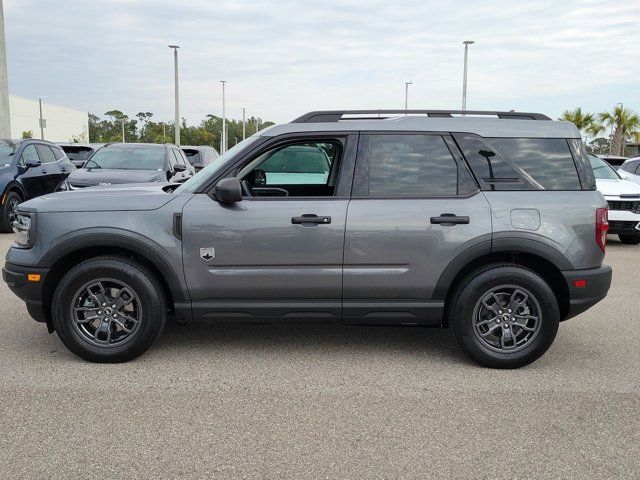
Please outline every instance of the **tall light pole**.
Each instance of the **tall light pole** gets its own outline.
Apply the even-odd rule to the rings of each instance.
[[[465,46],[464,55],[464,61],[463,82],[462,105],[462,111],[466,110],[467,85],[467,73],[468,53],[468,49],[469,45],[474,44],[476,41],[468,40],[463,42]]]
[[[126,143],[125,136],[125,120],[124,116],[121,120],[122,128],[122,142],[125,143]]]
[[[246,134],[246,109],[244,108],[242,108],[242,140],[245,140]]]
[[[6,56],[5,38],[4,31],[3,2],[0,0],[0,138],[11,138],[10,113],[8,87],[8,80]]]
[[[39,105],[39,123],[41,135],[41,139],[44,140],[44,133],[45,121],[43,117],[42,102],[43,97],[39,97],[38,99]]]
[[[405,82],[405,113],[408,109],[408,93],[409,85],[413,84],[412,83],[412,81],[408,81],[410,82]],[[406,113],[405,114],[406,116]]]
[[[179,46],[175,45],[169,45],[169,48],[173,49],[174,55],[174,85],[175,107],[174,125],[175,137],[175,144],[180,146],[180,124],[179,101],[178,59],[178,50]]]
[[[225,91],[226,81],[219,81],[222,85],[222,145],[220,153],[224,153],[227,148],[226,116]]]

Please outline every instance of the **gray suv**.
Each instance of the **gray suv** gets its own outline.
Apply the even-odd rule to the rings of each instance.
[[[47,324],[70,350],[85,359],[98,362],[121,362],[139,356],[159,337],[169,312],[181,323],[226,321],[260,323],[290,320],[305,322],[320,320],[353,324],[451,327],[462,348],[477,362],[490,367],[511,368],[526,365],[541,356],[553,342],[560,322],[581,313],[605,297],[611,282],[611,269],[603,265],[607,228],[607,204],[598,190],[580,134],[572,124],[529,113],[414,110],[400,111],[314,111],[287,124],[270,127],[238,144],[184,184],[116,186],[57,193],[20,204],[15,224],[16,240],[7,254],[3,277],[13,291],[24,300],[32,317]]]

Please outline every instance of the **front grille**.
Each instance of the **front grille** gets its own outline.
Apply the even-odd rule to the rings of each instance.
[[[625,234],[640,234],[640,229],[636,228],[640,222],[634,221],[619,221],[609,220],[609,233],[616,234],[620,233]]]
[[[617,210],[630,211],[636,213],[640,213],[640,201],[620,201],[617,200],[613,201],[608,201],[609,209],[612,210]]]

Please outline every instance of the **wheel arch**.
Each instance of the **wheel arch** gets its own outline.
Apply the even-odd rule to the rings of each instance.
[[[56,286],[65,274],[73,267],[81,262],[97,256],[110,255],[119,256],[135,260],[149,269],[159,280],[163,288],[170,310],[176,311],[175,304],[188,302],[188,296],[186,288],[173,268],[156,249],[140,241],[127,236],[114,234],[93,234],[73,238],[66,241],[49,250],[43,259],[39,262],[39,266],[50,268],[43,285],[43,306],[48,323],[51,317],[51,304]]]
[[[1,200],[4,205],[5,196],[8,192],[13,191],[17,192],[21,197],[23,201],[26,200],[26,193],[24,188],[18,181],[12,180],[5,185],[2,191],[2,195]]]
[[[467,251],[455,258],[443,272],[434,291],[433,300],[445,300],[445,314],[443,320],[443,326],[448,327],[448,311],[450,307],[450,300],[456,288],[465,277],[474,271],[491,264],[508,263],[518,265],[533,271],[545,280],[551,287],[557,300],[562,320],[568,316],[570,304],[570,296],[568,287],[564,277],[561,272],[567,269],[573,269],[570,263],[558,251],[548,252],[552,247],[537,247],[536,249],[518,248],[513,247],[494,249],[488,251],[477,248],[471,251]]]

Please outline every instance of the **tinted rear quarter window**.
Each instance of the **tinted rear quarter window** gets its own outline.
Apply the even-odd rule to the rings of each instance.
[[[574,159],[566,139],[540,138],[482,138],[476,135],[465,134],[454,135],[478,181],[484,190],[581,190],[582,187]]]
[[[454,159],[443,138],[438,135],[410,134],[372,134],[364,138],[359,149],[354,190],[354,196],[411,197],[429,197],[454,196],[468,193],[473,190],[472,181],[465,176]]]

